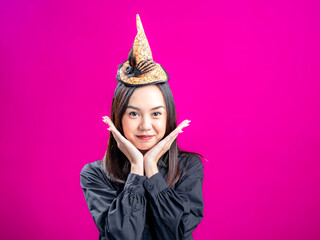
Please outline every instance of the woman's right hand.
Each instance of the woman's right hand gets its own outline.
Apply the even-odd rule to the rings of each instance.
[[[113,123],[109,117],[105,116],[104,118],[103,116],[103,121],[108,124],[109,128],[107,129],[112,132],[113,136],[117,142],[117,145],[119,149],[123,152],[130,162],[131,164],[131,172],[136,174],[143,175],[144,175],[143,154],[129,141],[118,131]]]

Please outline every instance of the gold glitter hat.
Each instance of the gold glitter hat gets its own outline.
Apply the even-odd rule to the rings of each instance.
[[[129,86],[141,86],[153,84],[163,82],[167,82],[169,78],[168,74],[163,67],[159,64],[154,62],[152,56],[151,50],[143,28],[139,15],[136,15],[137,31],[138,31],[135,40],[131,49],[129,53],[128,60],[121,64],[118,68],[117,77],[116,75],[117,80]]]

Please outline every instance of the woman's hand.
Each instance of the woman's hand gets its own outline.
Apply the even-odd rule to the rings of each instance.
[[[160,141],[144,155],[143,159],[144,163],[144,167],[146,176],[149,178],[158,172],[157,163],[161,156],[170,149],[171,145],[173,142],[177,137],[179,133],[183,132],[182,129],[187,126],[188,126],[191,121],[187,120],[185,120],[181,123],[180,123],[178,127],[170,133],[167,137]]]
[[[109,117],[105,116],[104,118],[103,116],[103,121],[109,125],[109,126],[108,130],[111,131],[117,143],[118,148],[123,152],[130,162],[131,164],[131,172],[136,174],[143,175],[144,175],[143,156],[141,152],[129,141],[124,137],[122,135],[116,128],[113,123]]]

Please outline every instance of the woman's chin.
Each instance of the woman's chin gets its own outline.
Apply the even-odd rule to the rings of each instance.
[[[139,151],[146,151],[150,150],[154,145],[155,147],[155,144],[145,144],[137,146],[136,146]]]

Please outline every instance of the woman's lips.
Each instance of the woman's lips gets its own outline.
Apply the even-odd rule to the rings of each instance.
[[[153,138],[153,135],[137,135],[138,138],[142,140],[149,140]]]

